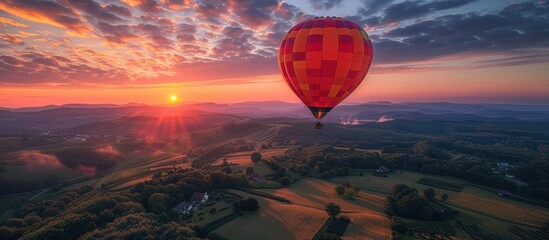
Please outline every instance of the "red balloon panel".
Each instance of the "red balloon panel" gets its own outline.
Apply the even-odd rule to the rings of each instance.
[[[279,49],[279,64],[283,77],[292,90],[303,102],[307,106],[312,109],[331,109],[342,101],[357,88],[364,78],[370,66],[372,59],[372,47],[371,42],[365,31],[353,22],[340,18],[315,18],[300,23],[291,29],[284,38]]]

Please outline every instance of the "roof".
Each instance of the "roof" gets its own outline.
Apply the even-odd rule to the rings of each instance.
[[[204,192],[205,193],[194,192],[191,197],[190,201],[201,201],[205,198],[203,197],[208,193]]]

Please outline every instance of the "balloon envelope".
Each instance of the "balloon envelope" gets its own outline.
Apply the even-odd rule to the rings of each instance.
[[[321,119],[332,109],[351,94],[360,84],[366,75],[372,62],[372,44],[367,34],[358,24],[342,18],[328,17],[326,18],[315,18],[304,21],[296,25],[285,35],[279,48],[278,61],[283,77],[291,89],[310,110],[317,119]]]

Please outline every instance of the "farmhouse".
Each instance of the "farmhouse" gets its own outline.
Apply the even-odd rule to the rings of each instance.
[[[384,166],[380,166],[376,171],[378,173],[382,174],[386,174],[390,172],[389,168],[388,168]]]
[[[505,190],[499,190],[497,193],[498,196],[506,197],[510,197],[508,198],[512,197],[512,195],[509,191]]]
[[[191,212],[193,208],[195,208],[199,207],[203,204],[208,200],[209,196],[207,192],[202,193],[196,192],[194,192],[191,197],[190,201],[183,202],[172,208],[172,211],[179,213],[187,214]]]
[[[257,182],[262,182],[266,181],[266,179],[263,175],[256,173],[252,173],[254,174],[249,175],[249,177],[252,181]]]

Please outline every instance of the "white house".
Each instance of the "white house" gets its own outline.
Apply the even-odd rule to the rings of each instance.
[[[195,208],[199,207],[203,204],[208,200],[209,196],[207,192],[202,193],[196,192],[194,192],[191,197],[190,201],[183,202],[172,208],[172,211],[179,213],[187,214],[190,213],[193,208]]]

